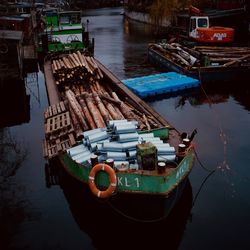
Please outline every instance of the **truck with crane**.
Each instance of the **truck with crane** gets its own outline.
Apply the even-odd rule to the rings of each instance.
[[[189,13],[184,24],[181,25],[177,24],[178,28],[182,28],[183,31],[184,29],[185,34],[185,38],[192,41],[196,42],[200,44],[228,44],[233,42],[234,40],[234,35],[235,31],[233,28],[220,26],[211,26],[209,16],[204,15],[199,9],[193,6],[189,6]]]

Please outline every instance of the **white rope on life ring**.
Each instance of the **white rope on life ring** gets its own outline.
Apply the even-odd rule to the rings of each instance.
[[[116,175],[114,169],[112,168],[108,165],[103,163],[99,163],[92,168],[89,174],[89,187],[93,194],[99,198],[106,198],[110,197],[115,190],[116,189],[117,181]],[[95,182],[95,178],[96,174],[100,171],[104,171],[108,174],[110,182],[110,183],[107,189],[103,191],[99,190],[96,185]]]

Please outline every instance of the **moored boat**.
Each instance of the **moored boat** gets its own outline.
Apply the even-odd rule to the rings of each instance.
[[[72,52],[78,50],[88,50],[92,55],[94,51],[94,41],[89,39],[89,33],[82,21],[82,15],[81,11],[63,11],[56,8],[49,8],[44,10],[42,19],[44,24],[44,29],[40,35],[40,40],[38,46],[38,52],[42,55],[58,53],[63,53]]]
[[[225,47],[203,46],[196,46],[192,48],[188,48],[179,44],[175,43],[170,44],[166,43],[161,43],[159,44],[149,44],[148,49],[148,60],[165,71],[174,71],[197,79],[203,82],[226,82],[235,80],[246,77],[250,75],[250,49],[247,47]]]
[[[156,209],[158,214],[167,215],[182,195],[188,176],[192,169],[194,161],[194,152],[192,140],[195,134],[195,130],[189,137],[186,132],[181,134],[174,128],[159,114],[133,93],[103,65],[93,57],[87,56],[79,52],[67,55],[63,55],[46,62],[44,69],[49,100],[50,105],[45,113],[45,130],[44,153],[45,158],[52,162],[56,161],[71,176],[77,181],[81,182],[96,198],[110,201],[114,203],[118,200],[128,198],[136,210],[140,203],[150,214]]]

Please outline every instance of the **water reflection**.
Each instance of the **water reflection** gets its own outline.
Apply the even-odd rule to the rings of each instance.
[[[0,245],[0,249],[9,249],[12,242],[12,238],[18,231],[20,224],[26,220],[31,216],[28,208],[29,206],[29,201],[25,198],[23,193],[26,188],[17,182],[15,178],[16,174],[24,164],[27,159],[29,154],[28,150],[28,146],[18,139],[11,128],[12,127],[30,122],[30,95],[26,94],[25,80],[14,77],[10,77],[6,78],[6,75],[0,79],[0,160],[0,222],[0,233],[1,237]]]
[[[28,216],[27,209],[26,211],[27,202],[24,198],[19,198],[22,188],[22,187],[15,182],[12,177],[13,177],[22,165],[26,159],[28,154],[27,147],[15,139],[8,128],[1,128],[0,131],[0,192],[0,234],[1,238],[0,245],[0,249],[8,249],[11,242],[11,238],[18,228],[18,225],[25,220]]]
[[[144,76],[144,75],[158,73],[158,71],[153,65],[149,64],[147,57],[147,47],[149,42],[155,42],[155,37],[152,28],[152,26],[148,25],[142,25],[141,23],[135,22],[124,17],[124,39],[127,43],[124,43],[124,74],[125,74],[123,78],[126,78]]]
[[[23,80],[15,78],[2,78],[0,81],[0,118],[1,116],[0,123],[1,128],[5,127],[9,127],[20,124],[24,123],[28,123],[30,119],[30,96],[26,94],[25,82]]]
[[[188,103],[193,106],[211,105],[214,104],[225,103],[229,101],[230,97],[234,98],[237,102],[247,110],[250,111],[250,86],[245,84],[244,82],[236,84],[233,82],[228,82],[226,88],[222,83],[221,85],[217,84],[218,85],[212,84],[214,83],[203,85],[197,88],[169,94],[161,95],[154,97],[154,100],[166,99],[167,98],[176,97],[176,104],[175,108],[181,108]]]
[[[227,83],[226,88],[223,84],[219,86],[211,85],[204,86],[193,89],[184,89],[186,90],[170,93],[160,94],[155,96],[144,98],[145,102],[152,103],[162,100],[163,101],[169,99],[174,99],[175,105],[174,104],[175,109],[182,109],[188,104],[194,107],[204,106],[207,105],[210,107],[213,105],[227,103],[229,102],[230,98],[232,98],[240,105],[246,110],[250,111],[250,86],[246,85],[247,79],[245,81],[237,84],[235,82],[231,83]]]
[[[192,188],[189,181],[186,186],[182,196],[168,217],[159,221],[151,222],[146,222],[143,220],[133,220],[118,212],[112,207],[108,201],[101,201],[95,198],[79,183],[74,180],[70,179],[68,175],[60,173],[59,178],[59,183],[67,200],[73,216],[80,229],[91,237],[95,249],[142,249],[159,249],[162,245],[166,244],[167,249],[178,249],[181,240],[191,211],[193,194],[192,193]]]

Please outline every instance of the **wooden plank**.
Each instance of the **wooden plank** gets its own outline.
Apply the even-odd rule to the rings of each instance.
[[[57,150],[59,153],[62,149],[62,147],[60,139],[58,139],[60,138],[56,139],[56,144]]]
[[[62,112],[66,111],[65,105],[64,102],[60,102],[60,104],[59,102]]]
[[[57,150],[56,145],[55,145],[50,141],[45,141],[47,142],[48,154],[48,158],[51,158],[57,155]]]
[[[50,106],[51,105],[55,104],[59,102],[60,102],[59,96],[56,84],[55,83],[52,71],[51,62],[45,62],[44,66],[44,70],[45,80],[48,96]]]
[[[49,156],[47,157],[52,158],[57,155],[57,150],[56,146],[54,146],[50,148],[49,151]]]
[[[43,140],[43,155],[46,159],[48,156],[48,152],[47,141],[45,140]]]
[[[69,111],[65,112],[55,116],[53,116],[47,119],[45,125],[45,133],[47,136],[51,136],[54,135],[55,137],[58,136],[68,133],[72,132],[73,129],[71,121]]]
[[[70,116],[69,112],[66,112],[65,115],[65,127],[68,127],[69,129],[69,125],[71,128],[71,123]]]
[[[52,105],[51,107],[52,109],[52,113],[53,115],[57,115],[57,109],[56,105]]]
[[[49,134],[51,132],[53,124],[53,119],[49,118],[48,120],[47,118],[47,123],[45,124],[45,128],[46,134]]]
[[[75,138],[73,134],[74,133],[72,133],[68,134],[68,135],[71,147],[72,145],[73,147],[76,143]]]
[[[50,105],[48,109],[50,110],[48,110],[49,112],[49,117],[53,116],[52,107]]]
[[[60,103],[57,103],[56,106],[57,112],[58,114],[62,113],[60,105]]]
[[[76,142],[73,133],[70,133],[65,136],[65,135],[62,137],[57,137],[57,139],[56,140],[52,139],[45,139],[44,142],[44,157],[50,159],[58,155],[59,152],[63,151],[63,152],[67,150],[69,148],[76,144]]]
[[[47,108],[44,112],[44,117],[46,121],[47,119],[62,113],[65,112],[66,112],[66,108],[63,102],[58,102],[60,103],[54,104],[52,105]]]
[[[66,141],[61,142],[61,146],[63,151],[64,151],[71,147],[70,141],[68,140],[64,140]]]

